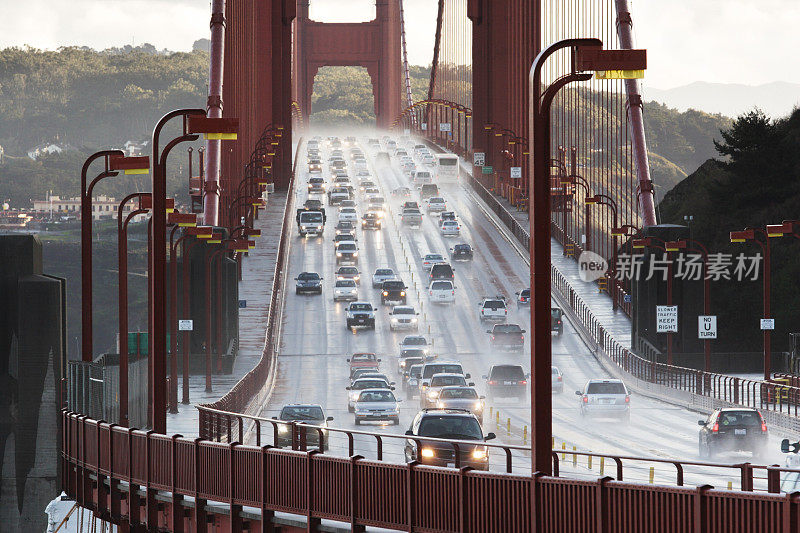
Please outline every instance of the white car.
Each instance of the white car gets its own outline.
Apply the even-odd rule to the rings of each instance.
[[[406,335],[399,345],[401,351],[408,349],[419,349],[424,350],[426,356],[429,354],[430,345],[425,337],[420,335]]]
[[[355,223],[358,221],[358,215],[355,207],[344,207],[340,209],[338,216],[338,221],[340,222],[347,221]]]
[[[425,270],[429,271],[434,264],[444,262],[445,260],[442,254],[434,253],[429,253],[424,256],[422,260],[422,265]]]
[[[446,220],[441,222],[440,231],[443,236],[456,236],[460,235],[460,226],[458,222],[450,220]]]
[[[418,317],[419,313],[415,311],[414,306],[402,305],[395,305],[389,314],[390,320],[390,330],[411,330],[418,331]]]
[[[394,387],[385,379],[377,377],[364,377],[353,380],[352,383],[346,389],[348,392],[348,411],[353,413],[355,404],[362,390],[367,389],[381,389],[392,390]]]
[[[358,300],[358,285],[354,279],[340,279],[335,282],[333,298],[334,301],[349,300]]]
[[[363,422],[368,421],[384,421],[391,422],[395,425],[399,425],[399,402],[391,390],[383,389],[366,389],[361,391],[357,399],[354,403],[355,419],[355,425],[359,425]]]
[[[451,303],[455,301],[455,287],[452,281],[448,280],[433,280],[428,289],[430,301],[436,303]]]
[[[365,189],[364,193],[367,198],[375,196],[380,195],[380,190],[376,187],[369,187]]]
[[[445,200],[441,197],[432,197],[427,200],[427,208],[428,212],[441,212],[447,210],[447,206]]]
[[[421,170],[413,173],[413,184],[418,185],[428,184],[433,182],[433,178],[430,171],[425,170]]]
[[[424,165],[430,167],[434,167],[436,164],[436,157],[431,154],[426,154],[422,156],[422,161]]]
[[[372,284],[373,288],[381,288],[384,281],[393,280],[397,278],[396,273],[390,268],[378,268],[374,273],[372,279]]]
[[[497,297],[489,298],[485,298],[478,304],[479,308],[479,317],[481,321],[506,321],[508,314],[505,297],[499,296]]]

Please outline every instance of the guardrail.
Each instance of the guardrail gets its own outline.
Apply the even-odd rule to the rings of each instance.
[[[162,435],[106,424],[73,413],[63,412],[63,455],[66,492],[75,497],[78,504],[119,524],[123,522],[150,529],[199,530],[198,523],[232,531],[270,530],[276,511],[306,516],[308,531],[317,531],[321,518],[348,523],[353,532],[369,526],[412,531],[447,532],[460,531],[491,532],[634,531],[755,532],[796,531],[800,522],[800,495],[716,490],[705,484],[696,488],[633,484],[604,477],[592,481],[524,474],[497,473],[420,465],[416,462],[393,464],[357,456],[335,457],[315,450],[303,451],[220,443]]]

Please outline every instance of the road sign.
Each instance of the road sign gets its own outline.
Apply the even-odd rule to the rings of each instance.
[[[179,320],[179,326],[178,330],[181,331],[193,331],[193,320]]]
[[[626,303],[631,303],[632,301],[632,296],[629,294],[625,294],[623,297],[623,302]],[[585,241],[585,234],[584,236],[583,235]]]
[[[482,173],[485,174],[492,174],[493,172],[493,167],[489,166],[486,166],[482,167]]]
[[[702,316],[698,316],[698,339],[717,339],[717,316]]]
[[[452,127],[450,123],[440,123],[439,126],[439,131],[442,132],[450,132]]]
[[[428,129],[428,124],[426,122],[422,122],[424,123],[421,123],[421,128],[424,132],[425,131]]]
[[[775,326],[774,319],[763,319],[763,317],[760,321],[760,329],[763,330],[774,330]]]
[[[476,166],[481,166],[481,167],[485,165],[485,153],[483,152],[474,152],[473,157],[473,164]]]
[[[239,308],[246,308],[247,306],[247,300],[239,300]]]
[[[515,179],[523,178],[522,177],[522,167],[511,167],[510,170],[510,178]]]
[[[678,332],[678,306],[660,306],[660,305],[656,307],[657,317],[657,332]]]

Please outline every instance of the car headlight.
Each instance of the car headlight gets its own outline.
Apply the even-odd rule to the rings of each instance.
[[[357,294],[357,290],[356,288],[352,288],[351,290],[350,288],[350,293],[353,294]]]
[[[354,256],[352,257],[356,257],[358,256],[358,252],[354,252],[352,255]]]
[[[411,322],[414,323],[418,322],[418,320],[415,316],[414,318],[411,318]]]
[[[399,362],[400,367],[405,368],[406,366],[407,361],[403,360]]]
[[[429,390],[427,393],[428,398],[431,399],[436,399],[438,396],[438,391],[434,390]]]
[[[400,296],[404,296],[406,295],[405,291],[401,291],[400,294]]]
[[[432,458],[435,456],[434,451],[432,448],[423,447],[421,450],[420,455],[424,458]]]
[[[383,296],[388,296],[388,291],[383,291]]]
[[[479,411],[483,409],[483,405],[482,402],[478,401],[477,401],[474,406],[475,411]]]
[[[337,257],[342,257],[342,253],[341,252],[337,252]]]
[[[445,403],[441,401],[438,401],[437,404],[437,408],[443,409],[444,407],[445,409]]]
[[[280,424],[278,430],[280,434],[286,434],[291,432],[291,430],[290,426],[285,424]]]
[[[487,459],[488,455],[487,454],[487,450],[478,448],[474,450],[471,455],[473,459],[480,460],[482,460]]]

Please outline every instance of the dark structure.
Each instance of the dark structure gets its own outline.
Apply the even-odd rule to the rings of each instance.
[[[66,356],[66,334],[65,317],[66,287],[65,280],[46,275],[42,271],[42,244],[35,235],[2,235],[0,239],[0,289],[3,311],[0,315],[0,459],[0,529],[7,531],[43,531],[46,527],[46,517],[42,509],[58,494],[60,485],[59,465],[61,386]]]

